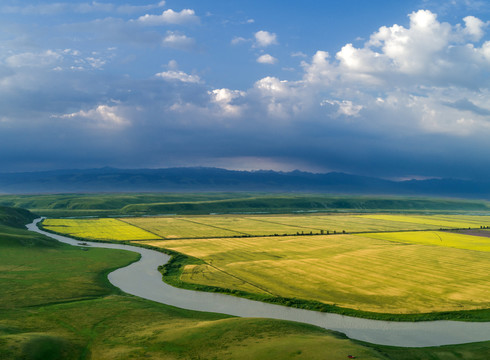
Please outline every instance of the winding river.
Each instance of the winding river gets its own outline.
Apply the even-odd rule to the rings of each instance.
[[[130,265],[111,272],[108,276],[110,282],[125,292],[143,298],[184,309],[219,313],[242,317],[260,317],[301,322],[344,333],[350,338],[377,344],[407,347],[422,347],[466,343],[490,340],[490,322],[431,321],[427,322],[394,322],[364,319],[335,314],[311,311],[264,303],[222,294],[193,291],[172,287],[162,281],[162,276],[157,267],[168,262],[170,256],[156,251],[133,246],[108,243],[85,242],[88,246],[103,248],[128,250],[141,254],[141,259]],[[39,230],[37,223],[43,219],[37,219],[32,223],[27,225],[28,230],[34,231],[65,243],[77,246],[81,241]]]

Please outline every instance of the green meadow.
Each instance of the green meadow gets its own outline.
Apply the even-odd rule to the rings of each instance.
[[[229,214],[244,213],[275,213],[279,214],[320,212],[325,213],[360,212],[365,213],[378,212],[399,212],[404,213],[419,212],[445,214],[459,214],[463,212],[476,212],[481,213],[490,212],[490,202],[480,200],[469,200],[401,197],[389,196],[349,196],[318,194],[274,194],[252,193],[155,193],[153,194],[84,194],[0,195],[0,205],[24,208],[41,215],[50,217],[83,216],[95,216],[99,217],[121,215],[129,216],[178,214],[183,215],[207,215],[211,213]]]

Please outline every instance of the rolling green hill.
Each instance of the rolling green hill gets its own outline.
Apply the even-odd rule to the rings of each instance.
[[[0,206],[0,224],[6,226],[21,228],[24,228],[26,224],[30,223],[34,219],[37,217],[36,215],[27,210],[20,208],[13,208],[4,206]]]
[[[394,212],[398,211],[433,212],[490,212],[490,203],[482,200],[467,200],[405,197],[343,196],[311,194],[276,194],[238,193],[192,193],[187,194],[77,194],[0,196],[0,205],[22,207],[44,216],[98,216],[131,215],[186,214],[235,213],[282,213],[305,212],[337,212],[348,211],[362,212],[385,211]]]

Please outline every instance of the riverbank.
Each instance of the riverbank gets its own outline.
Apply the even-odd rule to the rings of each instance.
[[[421,347],[457,344],[490,340],[490,322],[477,323],[473,322],[439,321],[406,323],[371,320],[285,307],[225,295],[193,291],[175,288],[163,282],[157,267],[169,261],[169,256],[156,251],[132,246],[108,243],[85,242],[88,246],[132,251],[141,254],[141,260],[126,267],[116,270],[109,274],[109,281],[124,292],[154,301],[190,310],[213,312],[242,317],[261,317],[301,322],[344,333],[350,338],[376,344],[407,347]],[[36,224],[42,219],[38,219],[26,226],[30,230],[40,233],[62,242],[77,246],[80,241],[39,230]]]

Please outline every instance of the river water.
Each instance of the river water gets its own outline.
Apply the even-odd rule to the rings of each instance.
[[[350,338],[377,344],[407,347],[422,347],[466,343],[490,340],[490,322],[431,321],[427,322],[394,322],[365,319],[335,314],[312,311],[264,303],[222,294],[193,291],[173,287],[163,282],[161,273],[157,270],[158,266],[165,264],[171,258],[167,255],[156,251],[128,245],[92,242],[83,242],[91,247],[127,250],[141,254],[141,259],[130,265],[111,272],[108,276],[110,282],[124,292],[150,300],[184,309],[219,313],[242,317],[259,317],[295,321],[309,324],[344,333]],[[64,243],[79,246],[80,241],[67,237],[46,232],[39,229],[36,224],[42,219],[37,219],[27,226],[28,230],[34,231],[50,237]]]

